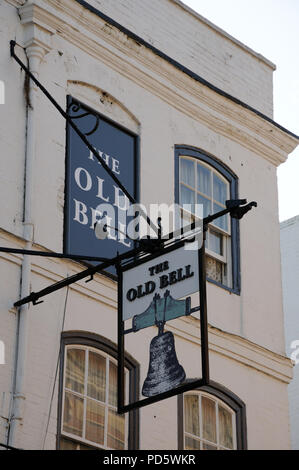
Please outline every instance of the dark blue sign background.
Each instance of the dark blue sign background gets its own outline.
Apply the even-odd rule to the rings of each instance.
[[[119,228],[119,220],[124,222],[124,211],[118,210],[119,199],[123,194],[111,177],[92,154],[69,124],[67,124],[67,136],[65,214],[64,252],[71,254],[111,258],[118,254],[133,248],[133,243],[128,239],[124,237],[119,241],[119,233],[111,230],[111,236],[118,239],[97,240],[94,233],[95,211],[100,204],[110,204],[115,211],[116,217],[110,224]],[[81,104],[72,98],[68,96],[68,108],[70,116],[76,118],[74,121],[79,128],[86,136],[90,143],[100,154],[110,168],[132,196],[136,199],[136,154],[137,140],[136,136]],[[96,214],[97,219],[101,218],[100,214]],[[123,208],[123,199],[120,204]],[[109,271],[115,273],[114,269]]]

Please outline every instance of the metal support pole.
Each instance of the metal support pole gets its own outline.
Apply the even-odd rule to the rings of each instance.
[[[200,318],[201,340],[202,348],[201,346],[202,356],[202,377],[206,384],[210,383],[209,382],[209,362],[208,339],[208,329],[207,306],[206,283],[206,278],[205,245],[206,237],[207,225],[203,225],[203,240],[201,249],[199,249],[198,253],[199,265],[200,269],[199,282],[200,310]]]
[[[138,254],[144,253],[144,249],[138,248],[131,250],[106,261],[95,266],[90,267],[83,271],[77,274],[73,275],[47,287],[37,292],[31,292],[31,294],[14,303],[15,308],[25,304],[29,302],[37,303],[38,299],[58,290],[65,287],[94,274],[98,272],[116,264],[127,258],[131,258]]]
[[[82,261],[91,261],[104,262],[109,261],[107,258],[97,257],[78,255],[69,255],[62,253],[51,252],[43,251],[32,250],[12,248],[4,247],[0,247],[0,252],[12,253],[19,254],[34,256],[39,256],[52,258],[67,259]]]

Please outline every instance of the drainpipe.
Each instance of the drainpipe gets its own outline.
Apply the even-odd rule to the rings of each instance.
[[[15,373],[8,432],[8,444],[17,447],[16,440],[16,431],[23,421],[26,396],[26,389],[25,376],[29,321],[30,317],[30,303],[20,307],[18,311],[18,318],[15,359]],[[24,205],[23,228],[23,236],[26,243],[25,248],[31,250],[34,239],[34,221],[32,213],[32,201],[34,174],[35,146],[36,146],[36,116],[37,88],[31,80],[28,82],[27,99],[26,147],[25,154]],[[44,49],[38,45],[33,44],[26,48],[26,52],[30,71],[38,78],[39,67],[42,59],[45,53]],[[31,268],[31,256],[24,256],[21,268],[20,297],[22,298],[30,294]]]

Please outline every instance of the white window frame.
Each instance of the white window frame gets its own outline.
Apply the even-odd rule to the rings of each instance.
[[[95,448],[112,450],[116,449],[109,448],[107,444],[108,436],[108,413],[109,409],[117,412],[117,407],[113,406],[109,404],[109,360],[117,366],[117,361],[111,356],[100,349],[88,346],[77,344],[69,344],[65,346],[63,376],[62,402],[61,427],[61,439],[66,438]],[[106,359],[106,380],[105,403],[88,396],[87,393],[88,369],[89,361],[89,352],[93,352],[100,355]],[[84,386],[84,390],[83,394],[74,391],[65,387],[66,376],[67,352],[70,349],[77,349],[85,351],[85,365]],[[95,401],[105,407],[104,439],[104,445],[101,445],[95,442],[89,440],[84,437],[86,433],[86,417],[87,399]],[[82,433],[83,437],[67,432],[63,429],[64,420],[65,392],[68,392],[83,399],[83,429]],[[125,443],[124,450],[128,450],[128,442],[129,426],[128,413],[125,416]],[[125,369],[126,396],[128,397],[129,389],[129,371]]]
[[[218,171],[209,164],[197,159],[196,157],[192,157],[185,155],[179,155],[179,174],[181,177],[181,162],[183,159],[191,161],[194,165],[194,188],[184,182],[179,177],[179,191],[180,205],[182,200],[181,193],[181,187],[184,186],[195,193],[200,195],[211,201],[211,209],[213,214],[213,206],[214,202],[224,209],[227,207],[213,198],[213,176],[214,174],[226,184],[227,190],[226,200],[228,200],[230,196],[230,182]],[[211,231],[216,233],[222,235],[222,255],[211,250],[206,245],[206,254],[210,257],[222,263],[222,276],[224,279],[224,264],[226,267],[227,273],[231,273],[232,269],[231,262],[232,264],[231,256],[228,256],[228,243],[231,243],[231,222],[228,216],[228,229],[227,231],[219,227],[212,222],[208,225],[210,225],[207,236],[209,237]],[[211,196],[209,196],[197,189],[197,164],[208,169],[211,173]],[[194,214],[188,211],[182,207],[182,217],[185,216],[189,221],[191,216],[195,221],[200,219]],[[232,287],[232,274],[230,274],[227,284],[223,282],[223,285],[227,285],[227,287]]]
[[[221,400],[206,392],[196,391],[192,391],[184,393],[183,398],[183,436],[184,450],[185,448],[185,437],[187,436],[200,442],[200,450],[203,450],[202,447],[204,443],[217,448],[217,450],[237,450],[236,420],[236,415],[235,411],[231,409],[228,405]],[[202,437],[203,435],[203,424],[202,401],[202,397],[206,397],[210,400],[215,402],[216,416],[216,443],[210,441]],[[198,395],[199,409],[199,417],[200,433],[200,437],[185,431],[185,403],[184,401],[186,396],[195,396]],[[232,422],[233,444],[233,449],[230,449],[224,446],[220,445],[219,420],[219,404],[224,408],[229,411],[232,416]]]

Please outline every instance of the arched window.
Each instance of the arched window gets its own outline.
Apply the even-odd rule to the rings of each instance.
[[[227,167],[218,160],[204,154],[196,149],[184,146],[177,146],[175,154],[176,178],[175,200],[182,206],[182,217],[190,220],[190,211],[193,218],[202,217],[221,211],[226,208],[225,202],[229,199],[234,199],[238,197],[237,190],[237,178]],[[210,224],[206,240],[206,252],[207,256],[206,263],[208,280],[238,293],[240,288],[238,221],[226,215],[216,220]],[[202,213],[196,213],[196,204],[202,206]]]
[[[59,411],[58,448],[63,449],[113,449],[117,450],[136,449],[138,445],[138,412],[121,415],[117,415],[117,375],[116,346],[108,340],[93,334],[83,333],[62,333],[62,352]],[[138,366],[132,358],[127,358],[125,381],[127,394],[133,395],[137,394]]]
[[[217,384],[213,383],[197,390],[191,391],[179,396],[178,401],[179,449],[192,450],[233,450],[246,448],[246,422],[245,405],[239,398],[223,387]]]

